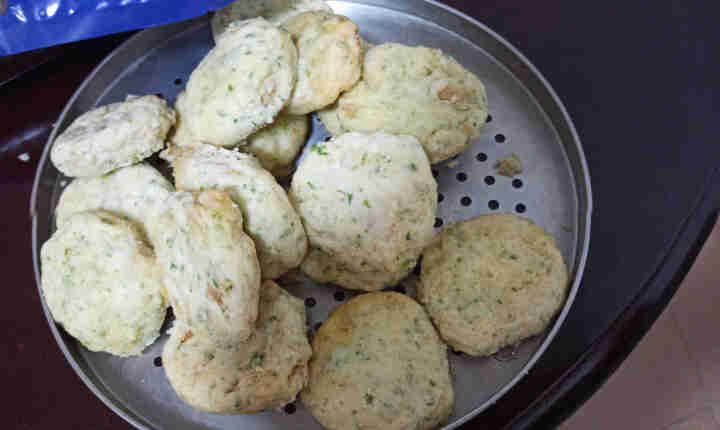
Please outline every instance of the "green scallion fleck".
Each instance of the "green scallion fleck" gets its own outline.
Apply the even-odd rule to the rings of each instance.
[[[255,352],[252,357],[249,363],[250,367],[257,367],[262,365],[264,361],[265,356],[263,352]]]
[[[311,149],[311,151],[318,153],[320,155],[328,155],[328,153],[326,150],[325,146],[320,144],[315,144]]]
[[[353,197],[353,194],[342,190],[337,190],[338,193],[340,193],[347,199],[348,205],[351,205]]]

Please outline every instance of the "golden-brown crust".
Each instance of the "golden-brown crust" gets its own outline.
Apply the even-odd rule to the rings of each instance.
[[[425,306],[444,340],[456,349],[472,355],[490,355],[505,346],[514,344],[543,330],[562,306],[568,286],[567,269],[553,237],[528,220],[511,214],[493,214],[462,221],[445,229],[424,252],[421,276],[418,286],[418,298]]]

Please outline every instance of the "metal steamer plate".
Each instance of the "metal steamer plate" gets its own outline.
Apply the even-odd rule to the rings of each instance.
[[[535,68],[514,48],[487,27],[443,5],[427,1],[361,0],[329,2],[334,10],[358,23],[362,36],[371,43],[395,42],[440,48],[479,76],[486,86],[491,114],[482,136],[457,158],[432,166],[440,188],[436,228],[482,214],[512,211],[530,218],[556,237],[571,272],[573,284],[562,313],[545,333],[484,359],[451,353],[456,403],[447,428],[455,427],[495,402],[531,368],[557,331],[571,305],[578,288],[588,250],[591,204],[589,177],[582,149],[571,121],[557,96]],[[309,413],[298,401],[282,410],[250,415],[223,416],[199,412],[184,404],[169,385],[159,360],[166,335],[136,358],[122,358],[88,351],[53,323],[45,306],[49,324],[67,359],[88,387],[113,410],[140,429],[241,429],[320,428]],[[50,140],[76,117],[96,106],[123,100],[127,94],[159,93],[172,103],[195,67],[213,45],[209,20],[205,18],[142,31],[123,44],[97,67],[68,103]],[[39,168],[33,193],[33,241],[36,277],[39,281],[39,249],[54,231],[54,209],[60,193],[68,181],[48,162],[48,144]],[[316,285],[306,280],[284,285],[289,291],[306,302],[310,336],[336,305],[357,294],[331,285]],[[523,161],[524,171],[513,179],[496,174],[495,162],[514,153]],[[309,145],[326,138],[328,133],[314,116]],[[413,275],[395,289],[413,295]]]

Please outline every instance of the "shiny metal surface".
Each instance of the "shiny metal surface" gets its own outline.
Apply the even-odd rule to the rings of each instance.
[[[459,425],[493,403],[531,369],[560,326],[579,287],[589,244],[591,197],[588,170],[576,132],[560,100],[538,72],[520,53],[490,30],[470,18],[434,2],[361,0],[330,2],[337,13],[347,15],[359,25],[362,34],[370,43],[396,42],[440,48],[474,72],[486,83],[492,118],[480,139],[458,158],[435,166],[442,200],[439,204],[438,218],[444,224],[491,212],[524,210],[522,215],[529,217],[555,236],[572,272],[573,286],[563,311],[549,330],[509,351],[502,351],[493,357],[479,359],[451,353],[450,358],[455,371],[456,406],[447,428]],[[92,391],[120,415],[140,429],[319,428],[299,402],[293,415],[283,411],[244,416],[221,416],[195,411],[177,399],[161,368],[152,363],[161,353],[164,338],[149,347],[141,357],[125,359],[87,351],[54,324],[45,308],[52,331],[69,362]],[[49,142],[77,116],[95,106],[121,100],[128,94],[160,93],[173,102],[191,72],[213,44],[208,21],[204,18],[147,30],[136,35],[115,51],[91,74],[68,103]],[[32,201],[35,271],[39,282],[39,248],[54,230],[53,209],[66,182],[48,160],[48,144],[38,171]],[[310,327],[324,320],[343,295],[345,300],[354,293],[335,287],[304,282],[285,286],[299,298],[313,297],[318,304],[308,310]],[[515,152],[524,163],[524,172],[517,177],[521,183],[497,174],[494,162]],[[311,144],[328,136],[321,123],[314,117]],[[403,283],[409,295],[412,291],[412,277]]]

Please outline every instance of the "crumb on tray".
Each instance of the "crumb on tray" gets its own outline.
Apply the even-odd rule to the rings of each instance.
[[[517,155],[513,153],[509,156],[505,158],[498,161],[495,165],[495,167],[498,173],[503,176],[512,177],[519,174],[523,172],[523,166],[521,161]]]

